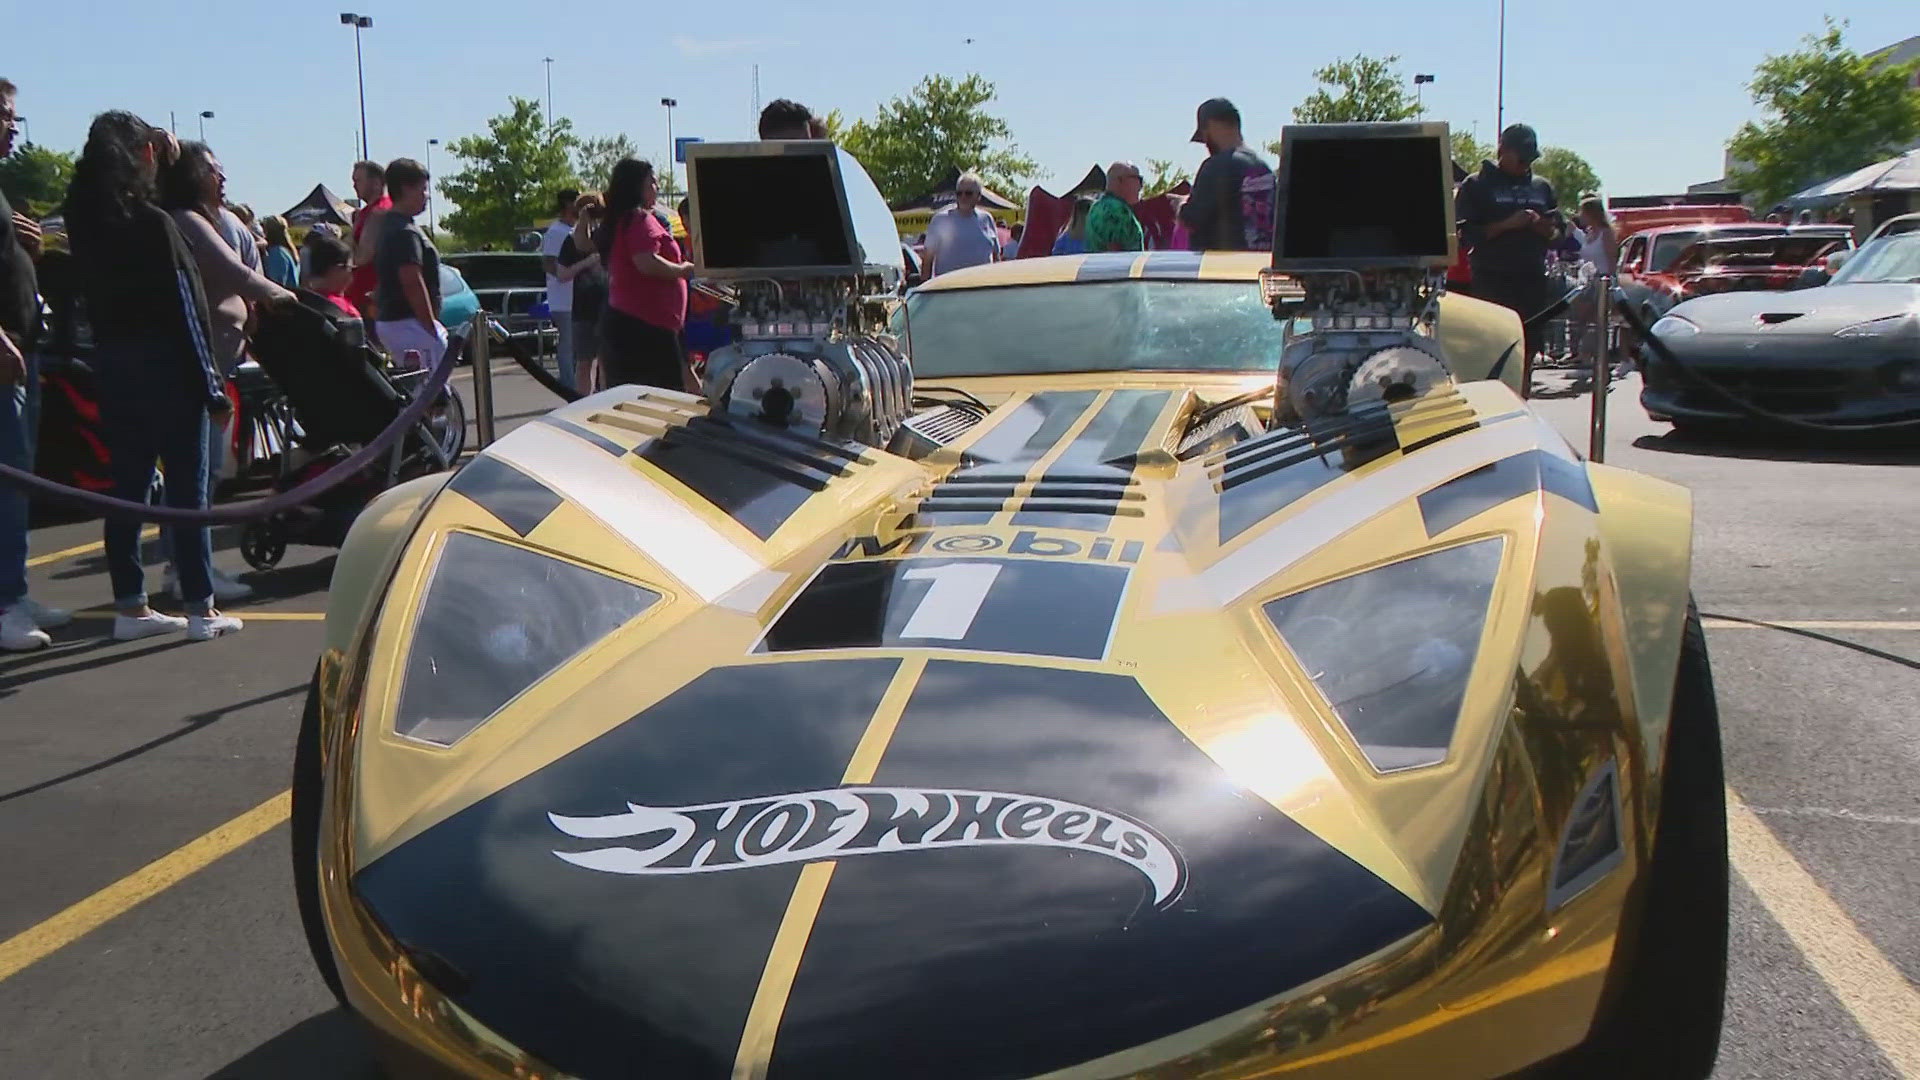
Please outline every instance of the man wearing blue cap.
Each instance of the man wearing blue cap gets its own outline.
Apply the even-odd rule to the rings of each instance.
[[[1474,296],[1511,308],[1524,321],[1542,311],[1550,302],[1545,260],[1551,245],[1565,228],[1551,184],[1532,173],[1532,163],[1540,157],[1536,132],[1528,125],[1515,123],[1501,132],[1497,162],[1484,162],[1480,171],[1463,182],[1456,197],[1456,214],[1464,244],[1469,247]],[[1542,326],[1530,326],[1526,335],[1527,361],[1540,351]]]

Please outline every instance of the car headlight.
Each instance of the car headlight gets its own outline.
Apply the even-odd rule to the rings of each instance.
[[[525,690],[660,599],[658,592],[524,548],[466,533],[452,533],[441,548],[409,645],[394,728],[401,736],[444,747],[460,741]]]
[[[1388,772],[1437,764],[1446,760],[1478,649],[1505,541],[1492,538],[1422,555],[1317,586],[1265,603],[1264,612],[1376,771]]]
[[[1844,338],[1866,338],[1890,336],[1897,334],[1911,326],[1920,325],[1920,317],[1912,313],[1903,313],[1866,321],[1848,326],[1836,331],[1834,336]]]
[[[1656,321],[1651,328],[1651,333],[1656,336],[1677,338],[1697,335],[1700,331],[1697,325],[1682,317],[1669,314]]]

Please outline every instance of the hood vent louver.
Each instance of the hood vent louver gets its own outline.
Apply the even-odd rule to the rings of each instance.
[[[659,438],[665,447],[684,447],[713,453],[814,491],[823,490],[832,479],[850,474],[853,466],[865,464],[858,451],[815,438],[799,435],[720,412],[691,418],[682,425],[667,429]]]

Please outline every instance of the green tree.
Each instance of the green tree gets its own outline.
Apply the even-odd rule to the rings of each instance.
[[[1494,157],[1496,152],[1495,146],[1479,141],[1471,129],[1463,128],[1452,128],[1450,135],[1453,160],[1471,173],[1477,170],[1481,163]]]
[[[440,219],[448,230],[474,243],[512,244],[517,232],[552,216],[553,199],[558,191],[578,184],[572,158],[579,144],[569,120],[557,117],[550,125],[543,119],[540,102],[512,96],[510,111],[488,120],[488,133],[457,139],[449,149],[466,167],[440,181],[440,192],[458,207]]]
[[[858,120],[838,132],[838,142],[864,165],[885,198],[892,202],[919,196],[953,168],[976,171],[989,186],[1007,195],[1027,186],[1038,171],[1038,164],[1018,151],[1006,122],[988,112],[986,106],[995,99],[995,85],[974,73],[962,79],[929,74],[908,95],[886,102],[871,120]]]
[[[1898,151],[1920,135],[1920,92],[1909,88],[1915,65],[1883,66],[1844,45],[1841,25],[1829,18],[1823,34],[1805,36],[1802,49],[1762,60],[1748,86],[1752,99],[1765,113],[1760,123],[1746,122],[1726,145],[1736,164],[1729,179],[1762,206],[1770,205],[1806,186],[1868,164]]]
[[[0,160],[0,191],[4,191],[9,202],[21,212],[37,218],[50,214],[62,202],[73,171],[76,155],[52,150],[31,142],[22,144],[12,155]]]
[[[1167,159],[1147,159],[1147,178],[1143,188],[1144,193],[1149,197],[1191,180],[1191,174],[1184,168]]]
[[[1399,56],[1374,57],[1356,55],[1351,58],[1336,61],[1313,72],[1313,77],[1322,85],[1293,110],[1294,121],[1300,123],[1399,121],[1417,116],[1418,107],[1397,67]]]
[[[1532,164],[1534,174],[1547,180],[1552,186],[1559,204],[1564,208],[1576,206],[1578,200],[1588,195],[1599,194],[1602,182],[1586,160],[1574,151],[1558,147],[1544,147],[1540,158]]]
[[[612,168],[619,161],[627,157],[638,157],[639,152],[632,140],[625,134],[581,140],[576,153],[575,168],[583,187],[591,190],[604,191],[608,185]]]

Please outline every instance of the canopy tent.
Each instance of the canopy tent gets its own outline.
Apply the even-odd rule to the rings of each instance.
[[[351,208],[337,197],[323,184],[317,184],[308,196],[283,214],[290,226],[307,227],[323,223],[328,223],[345,227],[351,224]]]
[[[1885,192],[1907,192],[1920,191],[1920,147],[1900,155],[1880,161],[1804,189],[1785,200],[1785,205],[1794,208],[1830,205],[1857,196]]]

